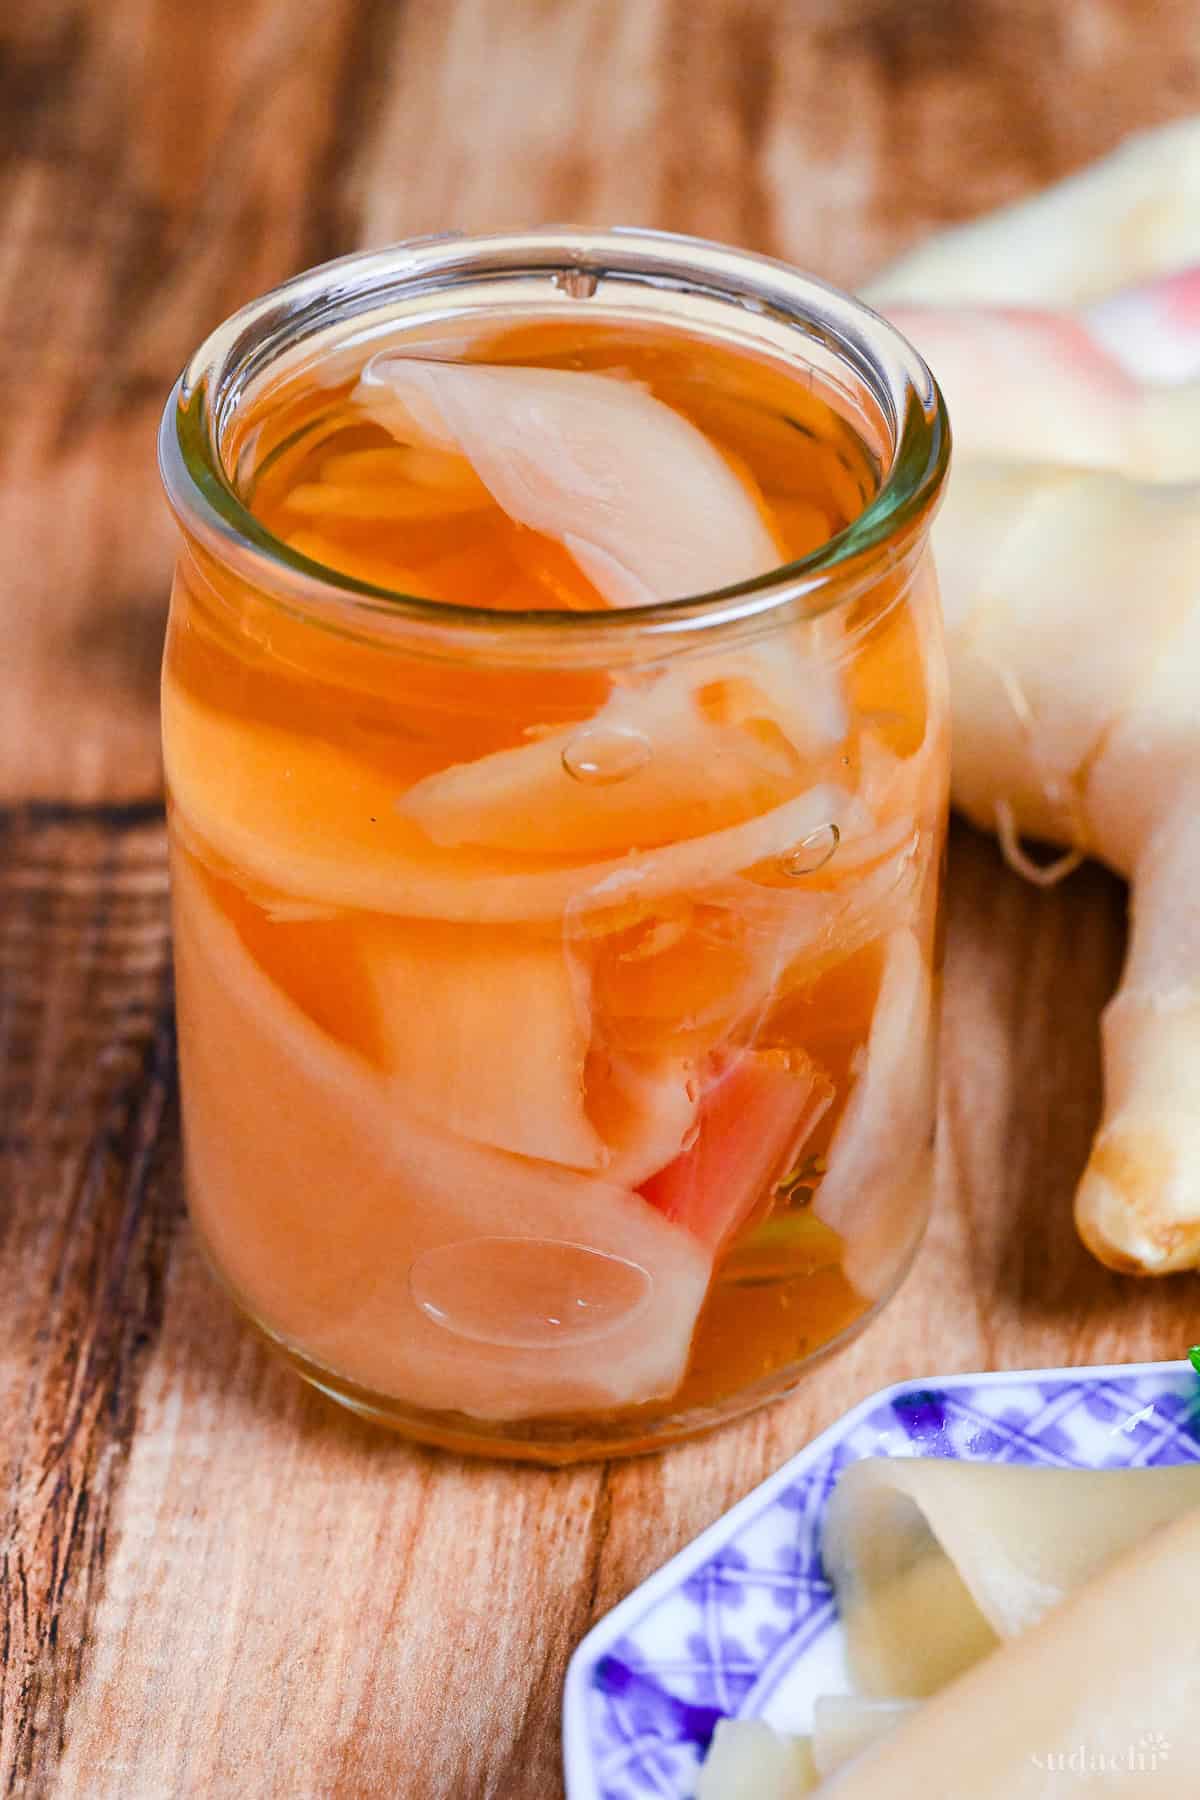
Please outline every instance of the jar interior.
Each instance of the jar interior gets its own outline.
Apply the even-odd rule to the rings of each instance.
[[[419,1437],[558,1460],[667,1441],[776,1393],[887,1298],[914,1252],[928,1203],[938,882],[946,803],[946,711],[935,596],[921,535],[933,489],[900,467],[915,441],[907,376],[874,364],[836,295],[798,320],[752,283],[609,265],[480,270],[468,245],[464,266],[421,282],[317,283],[232,326],[180,394],[219,450],[220,505],[191,507],[164,669],[164,748],[170,794],[181,1054],[191,1209],[208,1251],[245,1310],[319,1386]],[[644,608],[500,613],[360,575],[347,559],[361,520],[334,542],[345,567],[289,540],[288,510],[327,520],[360,499],[387,439],[319,437],[367,361],[398,347],[521,367],[533,332],[548,371],[547,331],[570,361],[622,352],[643,386],[682,381],[696,415],[773,383],[793,396],[777,416],[756,410],[721,454],[742,459],[766,500],[781,477],[750,436],[782,418],[799,461],[840,444],[856,493],[839,503],[833,467],[820,462],[823,503],[841,529],[713,604],[697,587]]]
[[[639,608],[638,628],[681,629],[685,609],[703,611],[709,624],[793,603],[813,615],[863,590],[864,560],[892,563],[924,525],[938,492],[949,450],[944,415],[928,370],[899,336],[857,304],[783,266],[692,240],[640,232],[547,231],[508,238],[427,240],[313,270],[246,309],[213,334],[186,369],[162,424],[160,455],[167,491],[186,529],[225,560],[235,554],[244,572],[318,611],[329,609],[331,588],[358,602],[364,621],[383,589],[345,574],[314,579],[313,565],[264,528],[238,494],[256,457],[245,421],[269,408],[273,390],[309,380],[338,385],[391,342],[419,354],[457,354],[465,339],[536,318],[581,331],[661,334],[772,366],[826,399],[856,434],[880,470],[875,493],[851,525],[808,554],[748,580]],[[591,622],[576,617],[571,632],[581,645]],[[521,631],[515,618],[505,632],[514,650]]]
[[[589,574],[586,560],[568,551],[573,522],[594,520],[597,464],[604,484],[604,529],[625,570],[641,562],[646,595],[670,601],[706,580],[735,580],[801,561],[847,530],[876,496],[881,480],[881,456],[844,417],[807,365],[782,363],[672,327],[520,313],[457,330],[420,328],[372,340],[338,383],[305,367],[241,406],[225,450],[240,497],[278,541],[320,566],[429,600],[502,611],[597,612],[640,598]],[[389,373],[479,395],[451,448],[414,443],[423,430],[398,404]],[[519,464],[514,516],[504,468],[490,490],[478,474],[478,457],[494,472],[510,428],[504,416],[490,430],[478,407],[493,405],[497,377],[507,404],[534,409],[533,428],[519,431],[506,452]],[[654,540],[666,538],[669,555],[656,554]]]
[[[300,308],[282,318],[240,365],[225,372],[214,413],[215,435],[226,477],[237,485],[246,452],[243,418],[267,406],[274,390],[308,379],[332,387],[352,378],[373,355],[390,348],[418,355],[471,356],[473,340],[488,341],[508,329],[545,323],[592,335],[639,333],[706,344],[792,372],[802,363],[806,382],[820,389],[886,468],[895,453],[900,427],[891,399],[861,353],[817,319],[775,309],[756,296],[733,296],[615,266],[601,271],[513,271],[487,280],[471,273],[445,279],[431,292],[406,281],[376,295],[367,291],[335,307]],[[333,310],[337,318],[323,323],[321,313]]]

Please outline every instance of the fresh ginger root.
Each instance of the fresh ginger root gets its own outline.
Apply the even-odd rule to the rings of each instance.
[[[1101,1261],[1121,1271],[1155,1275],[1200,1266],[1200,381],[1200,195],[1200,119],[1139,136],[1101,163],[1029,202],[936,238],[875,282],[866,295],[914,340],[944,382],[958,449],[947,502],[934,533],[946,615],[954,713],[953,797],[974,823],[997,832],[1012,863],[1045,882],[1067,872],[1088,853],[1131,881],[1131,941],[1121,983],[1102,1020],[1106,1109],[1075,1201],[1079,1233]],[[1020,844],[1026,836],[1064,845],[1068,854],[1048,868],[1030,864]]]

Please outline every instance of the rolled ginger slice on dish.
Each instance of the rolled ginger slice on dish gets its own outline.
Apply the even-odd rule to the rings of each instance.
[[[822,1556],[837,1590],[851,1671],[863,1693],[819,1699],[814,1710],[813,1763],[826,1778],[861,1755],[874,1774],[877,1759],[864,1753],[906,1724],[921,1708],[921,1697],[943,1692],[1007,1640],[1031,1629],[1147,1537],[1200,1503],[1200,1464],[1168,1469],[1104,1471],[1063,1470],[930,1459],[879,1458],[852,1465],[843,1474],[829,1511]],[[924,1795],[925,1768],[902,1788],[900,1761],[879,1766],[878,1787],[862,1786],[862,1794]],[[948,1786],[930,1791],[958,1798],[961,1769],[946,1767]],[[820,1794],[861,1791],[832,1781]],[[1065,1767],[1048,1748],[1043,1769]],[[1079,1746],[1068,1734],[1062,1752],[1064,1759]]]
[[[1192,1601],[1200,1586],[1200,1511],[1194,1508],[1143,1537],[1028,1630],[927,1701],[881,1745],[856,1759],[818,1791],[830,1800],[978,1800],[1084,1800],[1098,1792],[1135,1799],[1152,1792],[1156,1800],[1195,1800],[1200,1759],[1200,1611]],[[1171,1470],[1124,1472],[1163,1475]]]
[[[821,1554],[837,1591],[853,1680],[864,1694],[883,1698],[922,1697],[939,1689],[1003,1641],[1028,1629],[1119,1554],[1157,1527],[1200,1503],[1200,1463],[1171,1468],[1097,1471],[977,1463],[950,1459],[872,1458],[845,1469],[830,1504]]]
[[[344,1378],[415,1406],[495,1421],[640,1403],[672,1393],[682,1379],[712,1260],[701,1245],[622,1184],[508,1154],[440,1130],[411,1111],[384,1076],[321,1032],[266,975],[214,902],[192,862],[176,853],[172,873],[188,1181],[197,1226],[233,1288],[263,1327]],[[575,1296],[574,1330],[556,1330],[564,1292]]]

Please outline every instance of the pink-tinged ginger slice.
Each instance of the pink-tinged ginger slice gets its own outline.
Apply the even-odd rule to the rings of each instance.
[[[440,363],[385,352],[368,363],[354,395],[356,402],[402,443],[464,454],[502,509],[517,522],[563,543],[611,605],[641,605],[742,582],[779,565],[779,549],[757,505],[725,459],[694,425],[634,382],[594,373],[536,368]]]
[[[1141,382],[1169,385],[1200,379],[1200,263],[1156,279],[1118,290],[1083,309],[1080,315],[1093,338],[1130,374]]]
[[[561,941],[511,929],[398,920],[361,929],[363,965],[376,1005],[385,1062],[402,1104],[454,1134],[518,1154],[586,1169],[601,1169],[611,1160],[606,1146],[587,1116],[584,1103],[584,1066],[591,1034],[591,1004],[584,973],[571,965]]]
[[[1136,383],[1089,334],[1080,320],[1070,313],[994,306],[930,306],[892,308],[890,320],[914,343],[934,371],[954,421],[956,448],[961,454],[1024,458],[1036,443],[1045,458],[1103,467],[1120,466],[1128,456],[1138,393]]]
[[[825,1074],[802,1050],[771,1049],[735,1054],[714,1070],[702,1099],[695,1142],[657,1176],[642,1185],[642,1192],[664,1217],[683,1225],[714,1254],[792,1169],[808,1138],[832,1103],[833,1091]]]
[[[1200,361],[1200,326],[1169,327],[1169,299],[1156,285],[1112,297],[1093,313],[994,307],[914,307],[893,309],[891,319],[918,347],[938,378],[954,422],[959,456],[1017,461],[1033,458],[1084,468],[1109,469],[1157,480],[1186,480],[1200,476],[1200,391],[1195,382],[1170,387],[1144,378],[1143,366],[1158,345],[1163,365],[1187,370]],[[1145,330],[1145,352],[1132,348],[1120,357],[1112,352],[1136,318]]]
[[[319,1031],[268,978],[214,904],[191,862],[177,854],[172,870],[188,1182],[197,1227],[243,1302],[268,1330],[344,1378],[412,1405],[496,1421],[643,1402],[671,1393],[681,1380],[712,1265],[707,1250],[625,1186],[475,1144],[432,1126],[406,1107],[390,1081]]]
[[[929,1158],[934,1114],[934,1054],[931,980],[917,937],[910,929],[899,929],[888,940],[881,983],[856,1081],[827,1154],[827,1168],[812,1202],[817,1216],[840,1235],[846,1247],[844,1266],[848,1277],[866,1298],[878,1298],[899,1273],[924,1224],[928,1203]]]

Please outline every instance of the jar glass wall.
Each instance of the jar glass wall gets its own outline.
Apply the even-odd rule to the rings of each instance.
[[[928,529],[949,451],[940,398],[915,352],[863,307],[777,264],[692,241],[645,233],[538,232],[519,237],[424,241],[317,269],[235,316],[193,358],[164,416],[161,464],[183,537],[171,607],[163,690],[187,1188],[195,1228],[238,1305],[311,1381],[347,1404],[427,1442],[553,1461],[648,1448],[712,1425],[789,1388],[807,1363],[862,1323],[899,1283],[923,1231],[930,1191],[939,890],[949,772],[945,678]],[[722,454],[711,494],[742,481],[790,561],[730,582],[715,538],[716,591],[594,605],[581,566],[603,583],[623,557],[573,558],[529,531],[511,540],[503,599],[484,593],[470,488],[434,452],[380,448],[363,419],[361,374],[394,359],[593,371],[671,399]],[[687,486],[689,442],[669,468],[630,440],[619,455],[646,462],[640,513],[656,520],[660,478]],[[401,455],[430,500],[362,490]]]

